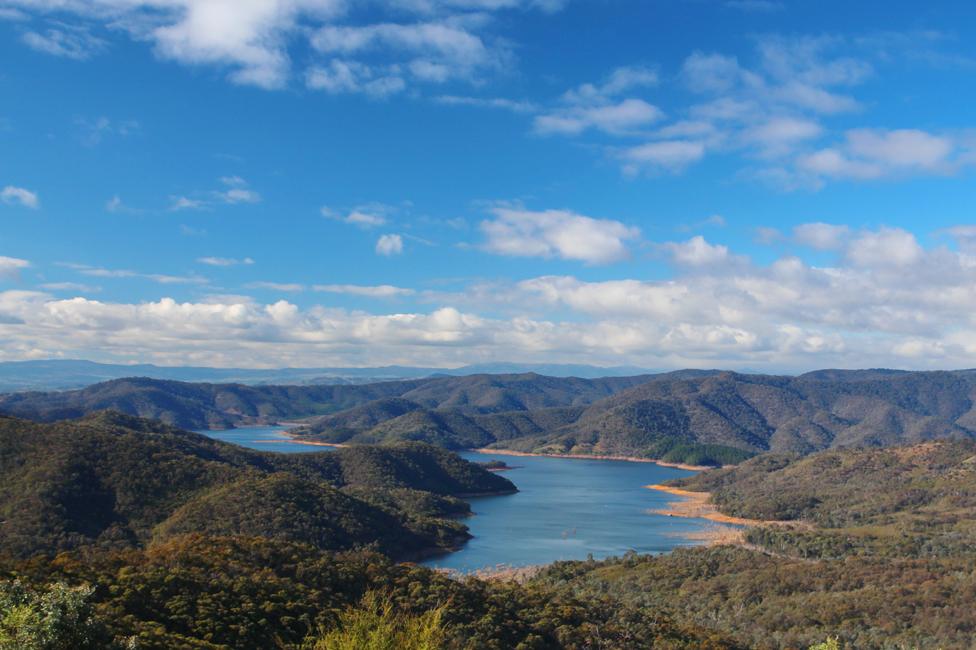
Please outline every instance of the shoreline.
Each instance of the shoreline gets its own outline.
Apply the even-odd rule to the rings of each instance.
[[[551,454],[490,448],[475,448],[464,450],[489,455],[496,455],[524,457],[566,458],[571,459],[602,460],[608,460],[645,463],[652,463],[660,466],[695,471],[704,471],[717,468],[710,466],[701,466],[670,462],[661,460],[629,456],[617,456],[590,454]]]
[[[339,443],[330,443],[315,441],[308,441],[299,439],[287,432],[280,432],[284,435],[288,436],[288,439],[257,440],[254,442],[283,442],[293,444],[312,446],[317,446],[335,448],[347,448],[351,445]]]
[[[647,489],[658,491],[685,498],[681,501],[669,502],[667,508],[650,511],[657,514],[675,517],[704,519],[718,523],[740,526],[754,526],[770,524],[782,524],[782,522],[749,519],[727,515],[720,512],[715,505],[708,502],[711,493],[705,492],[695,492],[658,484],[643,486]]]

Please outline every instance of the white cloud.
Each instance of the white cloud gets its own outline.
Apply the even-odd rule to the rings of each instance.
[[[22,35],[22,41],[33,50],[55,56],[79,60],[85,60],[104,50],[107,45],[105,41],[92,35],[86,28],[61,25],[60,28],[51,28],[42,32],[28,31]]]
[[[6,185],[0,192],[0,200],[9,205],[19,205],[33,209],[38,209],[40,205],[38,194],[27,189],[10,185]]]
[[[413,289],[398,287],[390,285],[377,285],[373,286],[363,285],[339,284],[323,284],[313,286],[314,291],[322,292],[353,295],[374,298],[389,298],[411,296],[417,292]]]
[[[563,97],[564,101],[571,104],[595,104],[604,103],[616,96],[634,89],[656,86],[659,80],[656,70],[640,66],[627,66],[617,68],[610,73],[602,84],[585,83],[565,93]]]
[[[260,194],[250,189],[238,187],[234,187],[225,191],[216,193],[216,196],[222,201],[229,204],[246,203],[257,203],[261,201]]]
[[[306,73],[306,85],[311,89],[324,91],[331,94],[360,93],[377,98],[382,98],[403,91],[406,87],[406,83],[396,70],[377,70],[370,66],[356,61],[334,59],[326,66],[312,66]]]
[[[197,258],[197,262],[206,265],[218,267],[227,267],[241,265],[252,265],[255,263],[253,259],[249,257],[239,259],[237,258],[231,258],[207,256],[208,257],[203,257]]]
[[[362,26],[327,26],[320,29],[311,39],[312,46],[320,52],[334,56],[345,57],[380,52],[392,58],[393,62],[386,64],[402,67],[415,78],[424,82],[441,83],[450,79],[472,79],[481,69],[501,67],[506,55],[505,51],[488,47],[482,39],[461,22],[440,21],[405,24],[391,23],[380,23]],[[355,91],[350,83],[319,86],[332,91]]]
[[[215,190],[196,194],[192,196],[171,196],[169,209],[173,211],[192,210],[208,210],[219,204],[233,205],[238,204],[255,204],[261,202],[262,198],[260,193],[247,187],[247,181],[239,176],[224,176],[219,179],[220,183],[227,189]]]
[[[793,230],[793,238],[796,243],[819,250],[840,250],[850,235],[850,228],[845,225],[838,225],[819,222],[797,225]]]
[[[102,278],[124,279],[129,278],[149,280],[156,283],[165,285],[178,284],[206,284],[210,281],[200,275],[191,275],[181,276],[157,273],[144,273],[126,269],[110,269],[102,267],[96,267],[84,264],[62,262],[56,265],[71,269],[83,275]]]
[[[757,145],[762,156],[769,157],[780,157],[792,152],[796,146],[817,138],[824,132],[820,124],[813,120],[791,117],[774,117],[765,121],[746,128],[742,135],[744,142]]]
[[[375,246],[375,250],[377,254],[387,256],[397,255],[403,253],[403,240],[400,234],[383,234],[378,239]]]
[[[923,258],[924,252],[914,235],[904,230],[891,228],[882,228],[877,231],[864,232],[852,239],[847,248],[846,255],[849,261],[856,267],[881,268],[892,267],[903,268],[914,264]]]
[[[632,97],[617,99],[618,95],[628,91],[657,84],[658,78],[656,71],[641,67],[623,67],[615,69],[600,85],[586,83],[566,92],[561,99],[562,105],[536,116],[533,122],[534,132],[544,135],[577,135],[589,129],[596,129],[610,134],[621,135],[663,119],[664,115],[662,110],[642,99]]]
[[[625,241],[639,238],[639,230],[614,220],[592,218],[563,210],[532,211],[502,207],[492,209],[495,218],[481,222],[480,228],[486,237],[485,250],[502,255],[549,258],[554,257],[585,262],[589,264],[605,264],[626,258],[629,254]]]
[[[499,97],[474,97],[450,95],[443,95],[433,98],[437,103],[454,106],[468,106],[508,110],[515,113],[532,113],[539,110],[538,106],[532,102],[526,101],[513,100]]]
[[[959,158],[962,149],[952,138],[919,130],[905,129],[888,131],[879,129],[854,129],[846,132],[845,141],[838,146],[822,149],[800,157],[797,163],[800,171],[819,177],[845,178],[859,180],[870,180],[913,173],[930,174],[949,174],[967,161]]]
[[[702,236],[698,235],[684,242],[669,242],[663,245],[664,249],[669,253],[673,261],[680,266],[691,267],[714,267],[743,262],[742,258],[732,255],[727,245],[711,244]]]
[[[345,214],[340,213],[326,206],[322,207],[320,211],[323,216],[330,219],[357,226],[364,229],[368,229],[385,225],[388,221],[386,213],[392,211],[392,207],[379,204],[372,204],[357,207]]]
[[[250,289],[258,289],[292,293],[298,293],[304,291],[304,285],[297,283],[285,283],[266,281],[258,281],[245,284],[244,287]]]
[[[612,134],[623,133],[655,122],[663,118],[663,112],[658,108],[642,100],[630,98],[614,104],[584,107],[572,107],[537,116],[534,121],[534,128],[537,133],[544,134],[576,135],[588,129],[593,128]]]
[[[173,196],[169,198],[171,203],[169,208],[171,211],[194,210],[198,210],[206,208],[208,203],[200,199],[195,199],[183,196]]]
[[[377,4],[373,23],[355,24],[361,16],[355,4],[339,0],[252,0],[237,2],[218,0],[7,0],[8,17],[55,16],[62,22],[44,32],[30,31],[24,39],[30,47],[58,55],[84,59],[102,48],[101,41],[90,34],[86,25],[98,24],[117,32],[126,32],[136,41],[151,43],[157,57],[193,66],[207,65],[226,69],[231,82],[271,89],[286,87],[293,72],[290,52],[295,41],[307,39],[320,52],[385,59],[383,68],[399,67],[421,82],[437,82],[449,79],[474,79],[478,73],[507,65],[512,53],[505,39],[487,38],[476,32],[491,25],[490,13],[521,8],[555,11],[562,7],[562,0],[537,0],[528,3],[515,0],[469,0],[457,1],[416,0]],[[407,19],[402,25],[387,19]],[[322,76],[309,74],[309,78],[322,81]],[[410,22],[415,15],[424,17],[418,22]]]
[[[0,256],[0,279],[18,279],[21,270],[30,267],[29,261],[17,258],[4,256]]]
[[[682,170],[689,165],[700,160],[705,156],[706,148],[702,142],[686,140],[662,140],[648,143],[624,149],[619,155],[624,164],[624,170],[628,173],[634,174],[643,169],[658,170],[662,169],[677,172]]]
[[[83,293],[96,293],[102,290],[100,287],[74,282],[53,282],[51,283],[45,283],[40,285],[41,288],[52,291],[63,291]]]
[[[831,266],[813,266],[791,255],[759,267],[725,246],[693,238],[670,249],[685,262],[670,279],[589,281],[567,276],[544,276],[486,287],[470,286],[454,295],[424,293],[420,299],[436,303],[430,310],[374,314],[315,305],[301,307],[286,301],[263,304],[245,297],[215,296],[200,302],[180,302],[167,298],[135,304],[103,302],[80,296],[65,301],[37,291],[0,291],[0,359],[44,356],[134,359],[172,364],[233,365],[455,365],[493,359],[611,364],[629,363],[651,367],[731,367],[794,371],[822,367],[971,367],[976,365],[976,258],[966,251],[923,247],[911,233],[893,228],[850,231]],[[322,285],[327,292],[380,298],[416,295],[394,286]],[[292,286],[261,285],[279,292]],[[964,225],[960,237],[971,231]]]

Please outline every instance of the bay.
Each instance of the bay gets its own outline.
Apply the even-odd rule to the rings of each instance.
[[[427,566],[465,572],[508,567],[522,567],[564,560],[600,559],[633,551],[640,553],[664,553],[680,546],[697,544],[694,535],[714,525],[705,520],[681,518],[654,514],[654,510],[664,509],[674,496],[647,489],[643,486],[690,475],[695,472],[655,464],[626,461],[545,457],[514,457],[462,451],[461,456],[476,463],[502,459],[512,468],[502,473],[519,487],[519,493],[500,496],[469,498],[474,515],[464,520],[474,537],[456,552],[430,558],[423,562]],[[292,442],[284,432],[288,427],[267,426],[200,432],[213,438],[257,450],[287,453],[327,452],[332,448]]]

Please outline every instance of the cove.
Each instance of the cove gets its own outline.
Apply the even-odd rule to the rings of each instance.
[[[422,563],[427,566],[465,572],[502,567],[518,567],[550,563],[559,560],[581,560],[590,555],[597,559],[623,554],[631,550],[641,553],[664,553],[677,547],[697,544],[695,534],[715,525],[705,520],[662,516],[649,512],[665,508],[673,496],[642,487],[693,474],[692,471],[646,463],[611,460],[497,456],[475,452],[461,452],[461,456],[472,461],[504,460],[511,468],[503,473],[520,488],[517,494],[468,499],[475,515],[464,520],[474,537],[458,551],[428,559]],[[225,431],[200,431],[210,437],[259,450],[289,453],[327,452],[330,448],[290,442],[280,427],[251,427]]]

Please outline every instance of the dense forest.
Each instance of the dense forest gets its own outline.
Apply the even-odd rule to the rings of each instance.
[[[437,637],[437,648],[618,648],[642,642],[669,648],[737,648],[721,634],[678,623],[657,613],[623,608],[611,599],[578,599],[568,592],[502,581],[457,580],[431,570],[392,561],[434,549],[445,550],[466,537],[466,528],[452,517],[471,513],[459,495],[504,493],[516,489],[508,480],[445,450],[418,443],[345,449],[317,454],[285,455],[253,452],[155,422],[106,411],[78,420],[44,424],[0,417],[0,648],[127,648],[192,649],[347,647],[329,644],[356,633],[352,621],[370,611],[380,624],[402,619],[405,627],[391,631],[395,638],[413,635],[410,620],[427,621],[420,632]],[[370,635],[385,629],[371,624]]]
[[[107,411],[78,420],[41,424],[0,417],[0,519],[3,523],[0,551],[19,558],[95,546],[102,548],[144,547],[184,533],[257,536],[308,543],[319,549],[338,550],[372,546],[400,558],[453,547],[467,538],[467,529],[455,517],[470,512],[457,495],[512,492],[516,488],[507,479],[441,449],[415,442],[380,448],[354,448],[316,454],[280,455],[251,451],[158,423]]]
[[[711,492],[713,503],[726,514],[777,522],[743,529],[738,540],[716,546],[679,549],[664,556],[627,556],[600,561],[558,562],[523,580],[454,577],[395,560],[457,543],[466,533],[458,517],[470,512],[462,495],[515,489],[507,480],[446,450],[420,443],[354,447],[319,454],[283,455],[253,452],[155,422],[110,412],[48,424],[0,418],[0,648],[139,648],[214,649],[279,647],[297,650],[370,647],[469,649],[618,648],[968,648],[976,632],[976,524],[976,441],[931,441],[905,447],[830,450],[813,454],[770,454],[673,482],[676,488]]]
[[[219,428],[304,418],[294,433],[312,440],[350,444],[380,444],[417,440],[450,449],[489,447],[536,453],[635,456],[701,465],[734,465],[751,456],[772,451],[806,454],[830,448],[908,444],[931,439],[963,439],[976,437],[976,373],[968,371],[942,372],[858,371],[823,370],[795,377],[699,371],[598,379],[544,377],[536,374],[441,377],[353,386],[246,386],[234,384],[193,384],[145,379],[122,379],[62,393],[23,393],[0,396],[0,412],[42,421],[70,418],[108,408],[189,428]]]
[[[761,456],[734,468],[718,469],[672,482],[675,487],[711,492],[713,502],[726,514],[789,522],[793,525],[761,525],[746,529],[738,546],[680,549],[662,557],[629,557],[603,562],[556,563],[535,580],[551,588],[568,589],[579,598],[615,596],[630,606],[648,608],[731,636],[736,642],[755,648],[802,648],[832,635],[848,648],[969,649],[976,634],[976,619],[971,604],[976,601],[976,536],[976,443],[941,441],[888,449],[838,450],[807,456]]]

